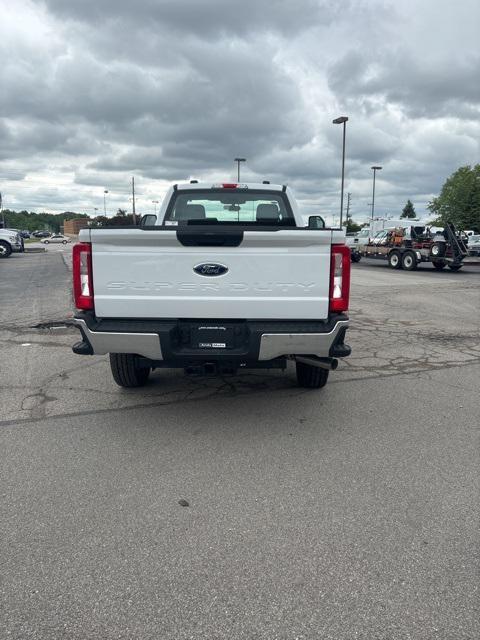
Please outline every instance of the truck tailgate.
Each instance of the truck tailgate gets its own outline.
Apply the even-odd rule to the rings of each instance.
[[[102,318],[304,319],[324,319],[328,317],[332,232],[328,230],[285,229],[273,231],[245,231],[240,246],[183,246],[178,239],[176,230],[107,229],[91,230],[94,295],[96,317]],[[221,275],[202,275],[193,270],[203,264],[221,265],[227,270]]]

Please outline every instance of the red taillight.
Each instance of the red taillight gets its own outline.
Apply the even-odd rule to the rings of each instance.
[[[336,245],[332,245],[331,261],[330,284],[330,305],[329,307],[331,312],[342,312],[348,310],[349,302],[350,278],[351,255],[350,248],[345,245]]]
[[[78,243],[73,246],[73,263],[72,267],[73,273],[73,289],[75,306],[79,309],[88,310],[92,310],[94,306],[92,268],[92,256],[90,243]]]

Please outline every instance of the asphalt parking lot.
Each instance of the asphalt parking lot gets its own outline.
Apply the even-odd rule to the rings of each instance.
[[[365,261],[353,266],[350,342],[354,354],[333,373],[324,391],[297,389],[293,372],[267,374],[252,372],[230,378],[185,378],[181,371],[157,371],[143,390],[120,390],[112,381],[106,357],[78,357],[69,350],[78,333],[67,324],[72,312],[69,293],[69,252],[50,248],[46,253],[17,255],[0,262],[0,451],[1,637],[24,639],[288,639],[472,639],[478,637],[478,556],[479,492],[480,268],[438,273],[425,266],[413,273],[389,270],[384,264]]]

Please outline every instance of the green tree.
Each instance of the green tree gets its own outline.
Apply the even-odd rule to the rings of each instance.
[[[133,224],[133,218],[132,214],[126,214],[126,212],[121,214],[117,214],[112,217],[98,216],[91,221],[90,226],[95,227],[101,227],[124,226],[128,226]]]
[[[416,214],[414,206],[412,202],[411,202],[409,198],[405,206],[402,211],[401,218],[405,218],[412,219],[416,218]]]
[[[360,231],[361,227],[361,226],[353,221],[351,217],[349,217],[347,221],[344,224],[347,233],[356,232]]]
[[[460,229],[472,229],[480,232],[480,164],[473,166],[468,165],[461,167],[454,172],[445,182],[439,196],[435,198],[428,204],[428,208],[442,223],[451,222]]]
[[[109,226],[108,224],[109,218],[105,216],[101,215],[96,217],[90,222],[90,226],[93,227],[98,227]]]
[[[73,218],[88,218],[87,214],[80,214],[73,212],[66,212],[58,214],[29,212],[25,210],[18,212],[6,209],[2,212],[5,218],[6,227],[15,228],[22,230],[27,230],[31,232],[37,230],[46,230],[58,232],[63,225],[65,220]]]
[[[116,216],[123,217],[125,217],[127,215],[127,211],[124,209],[119,208],[117,211]]]

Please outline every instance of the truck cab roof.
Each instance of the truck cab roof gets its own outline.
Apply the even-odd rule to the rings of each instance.
[[[190,193],[193,199],[198,195],[199,199],[204,193],[207,200],[218,198],[219,202],[223,198],[218,192],[225,192],[225,202],[236,198],[241,200],[243,194],[245,201],[254,199],[255,194],[260,194],[259,200],[269,199],[283,202],[286,207],[290,209],[297,226],[304,226],[295,197],[291,189],[285,185],[266,183],[224,182],[202,182],[190,181],[172,185],[167,192],[157,214],[157,224],[162,224],[168,214],[169,205],[179,198],[181,193],[184,199]]]
[[[279,191],[279,192],[287,190],[287,186],[277,184],[265,183],[225,182],[200,182],[193,181],[189,182],[185,182],[174,185],[173,189],[182,190],[199,190],[203,191],[207,189],[216,189],[221,188],[230,189],[249,190]]]

